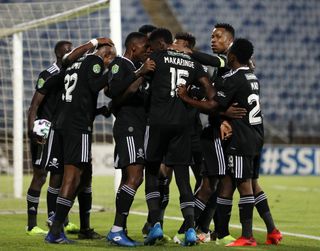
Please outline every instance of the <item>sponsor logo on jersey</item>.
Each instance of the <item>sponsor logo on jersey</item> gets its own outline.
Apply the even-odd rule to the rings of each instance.
[[[38,88],[42,88],[45,82],[46,81],[42,78],[40,78],[37,83]]]
[[[95,64],[94,66],[93,64],[93,72],[97,74],[101,72],[101,66],[99,64]]]
[[[113,65],[111,70],[113,74],[114,74],[118,73],[119,69],[119,66],[116,64]]]

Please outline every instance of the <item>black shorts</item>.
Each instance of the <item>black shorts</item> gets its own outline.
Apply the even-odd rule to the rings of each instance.
[[[75,131],[71,131],[73,132],[61,130],[57,131],[62,140],[63,152],[64,165],[73,165],[79,167],[87,167],[91,165],[92,155],[91,151],[92,141],[92,134],[88,132]]]
[[[190,134],[188,126],[156,125],[152,125],[148,127],[147,126],[145,139],[146,147],[146,160],[149,162],[159,162],[159,163],[163,161],[165,165],[169,166],[178,165],[191,165],[191,139]]]
[[[217,129],[211,126],[204,129],[201,135],[201,145],[204,163],[203,164],[202,176],[218,176],[226,174],[226,168],[225,157],[222,146],[221,142],[220,135]]]
[[[62,140],[59,134],[55,132],[55,130],[51,128],[47,141],[44,148],[43,155],[43,164],[46,170],[49,171],[54,174],[63,174],[64,168],[64,164],[62,146]]]
[[[125,126],[126,127],[115,126],[113,132],[113,136],[115,141],[114,162],[114,167],[117,169],[121,169],[128,166],[132,164],[140,164],[144,165],[145,161],[144,143],[145,127],[141,127],[137,126],[138,127],[130,126],[131,127]]]
[[[190,132],[191,134],[191,148],[192,158],[193,164],[197,164],[198,165],[202,163],[202,153],[200,137],[201,135],[201,127],[200,129],[196,126],[198,125],[194,125]]]
[[[227,158],[227,162],[228,172],[233,178],[238,179],[251,179],[253,178],[254,168],[254,156],[249,156],[229,155],[228,153]]]
[[[43,145],[37,144],[31,141],[30,146],[32,162],[33,166],[40,169],[44,168],[43,163],[43,152],[45,145]]]
[[[254,155],[253,164],[253,175],[252,179],[258,179],[259,177],[260,168],[261,160],[261,153],[259,154],[255,156]]]

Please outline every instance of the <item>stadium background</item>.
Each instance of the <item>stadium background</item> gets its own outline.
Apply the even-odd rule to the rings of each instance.
[[[320,73],[319,69],[320,53],[320,15],[320,2],[316,0],[272,0],[268,1],[248,0],[166,0],[162,1],[152,0],[122,0],[121,5],[122,39],[130,32],[138,29],[141,25],[150,23],[158,26],[169,27],[174,33],[182,30],[193,33],[197,39],[197,49],[210,53],[210,37],[213,26],[219,22],[231,23],[236,31],[236,37],[244,37],[250,39],[255,45],[254,57],[256,65],[256,73],[261,81],[262,97],[261,101],[264,114],[266,134],[266,145],[262,162],[262,172],[273,174],[320,175],[320,150],[317,145],[320,141],[319,121],[320,109],[320,103],[318,98],[320,94]],[[51,32],[47,30],[25,31],[23,36],[29,39],[23,42],[24,48],[32,48],[23,52],[24,97],[24,119],[33,94],[34,86],[38,73],[53,62],[53,47],[55,42],[65,37],[73,41],[75,46],[87,41],[93,37],[109,35],[109,30],[90,30],[90,26],[96,22],[97,12],[92,12],[90,16],[90,21],[86,18],[78,18],[68,29],[68,33]],[[12,112],[13,107],[12,96],[12,85],[9,71],[3,68],[0,73],[0,148],[0,169],[2,173],[12,173],[12,129],[13,125]],[[112,121],[98,118],[95,127],[95,142],[110,142],[111,136]],[[96,170],[112,169],[112,145],[109,145],[108,154],[104,152],[106,148],[97,148]],[[24,124],[24,172],[30,172],[30,159],[26,133],[26,124]],[[31,9],[40,3],[44,6],[43,1],[35,1],[1,0],[0,4],[27,3],[32,3]],[[110,13],[106,10],[99,13],[100,22],[107,26]],[[0,39],[0,49],[1,55],[5,54],[10,41]],[[11,63],[10,59],[4,57],[0,59],[0,68]],[[60,22],[51,26],[63,30],[67,22]],[[33,49],[33,37],[38,37],[37,45]],[[39,56],[37,46],[46,48]],[[89,3],[93,1],[80,0],[79,3]],[[100,98],[100,103],[104,103],[106,98]],[[7,24],[2,20],[1,29]],[[82,32],[77,31],[77,27],[82,27]]]

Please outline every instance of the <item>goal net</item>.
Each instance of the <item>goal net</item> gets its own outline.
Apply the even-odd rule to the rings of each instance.
[[[27,111],[34,93],[36,80],[40,72],[48,67],[55,61],[54,46],[58,40],[70,40],[75,47],[93,38],[98,37],[110,36],[110,24],[109,5],[108,1],[73,0],[69,1],[53,0],[55,1],[40,1],[28,3],[0,3],[0,10],[0,127],[0,196],[12,196],[13,192],[17,198],[22,195],[22,191],[13,191],[13,183],[23,183],[22,174],[32,173],[32,166],[29,145],[29,140],[27,136]],[[105,143],[110,143],[112,138],[112,119],[106,119],[100,116],[95,119],[93,140],[94,142],[93,151],[97,151],[96,158],[93,163],[97,169],[108,166],[112,167],[112,145]],[[107,98],[100,94],[98,102],[99,106],[107,103]],[[16,176],[17,168],[21,175]]]

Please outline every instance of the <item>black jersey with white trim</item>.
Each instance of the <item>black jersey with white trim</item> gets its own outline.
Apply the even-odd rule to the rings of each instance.
[[[52,115],[54,110],[56,106],[57,97],[55,92],[50,92],[45,96],[39,107],[37,111],[37,118],[40,119],[46,119],[50,121],[51,121]],[[41,93],[43,87],[44,88],[45,88],[46,82],[49,78],[58,73],[59,73],[60,69],[55,62],[50,67],[40,73],[38,77],[36,87],[35,85],[35,90]]]
[[[66,69],[64,80],[64,89],[61,96],[61,102],[55,123],[55,129],[72,130],[76,130],[84,132],[92,132],[92,125],[94,120],[97,103],[98,94],[101,89],[108,84],[107,74],[103,74],[104,70],[104,64],[102,58],[96,55],[90,54],[79,59]]]
[[[111,63],[108,68],[109,68],[108,76],[109,82],[109,89],[107,93],[107,96],[114,100],[121,97],[128,87],[137,79],[135,73],[136,67],[134,63],[129,59],[125,57],[117,56]],[[141,86],[136,92],[129,95],[117,105],[113,105],[113,112],[116,118],[116,123],[126,125],[140,125],[145,126],[146,122],[146,114],[144,104],[144,94]]]
[[[222,77],[223,81],[220,89],[214,98],[225,110],[233,103],[238,103],[240,107],[246,108],[247,112],[246,116],[240,119],[234,119],[230,121],[233,129],[233,134],[226,147],[226,151],[228,154],[249,155],[254,155],[260,152],[263,142],[263,121],[260,103],[260,86],[258,78],[256,77],[248,67],[241,67],[234,71],[231,71]]]
[[[188,110],[187,106],[176,94],[176,89],[178,85],[183,84],[187,86],[198,82],[199,79],[207,75],[202,65],[186,54],[169,50],[156,52],[151,54],[150,58],[156,62],[156,68],[151,77],[150,90],[150,104],[149,121],[150,125],[186,125],[191,123],[188,115],[187,117]]]

